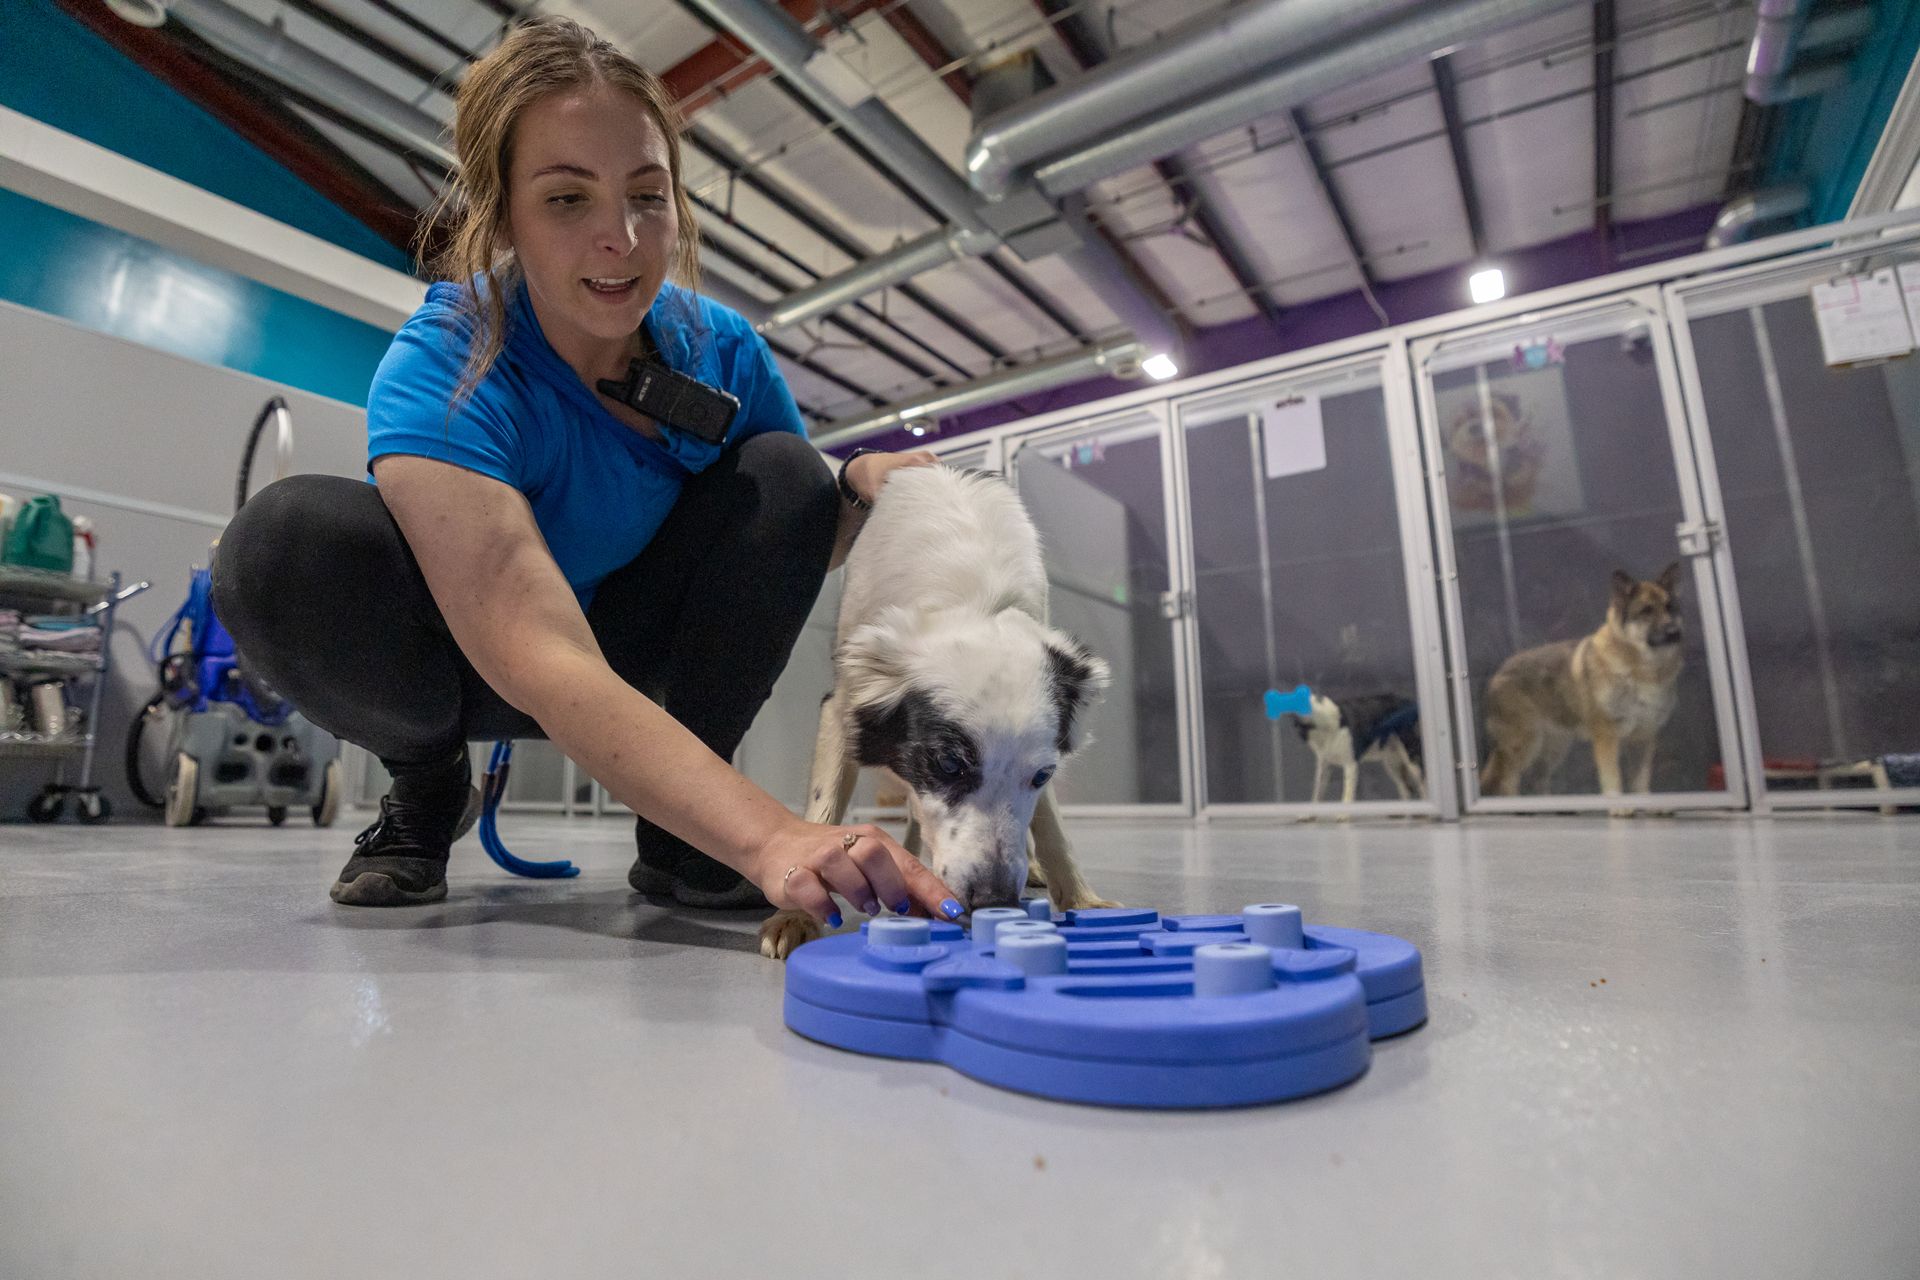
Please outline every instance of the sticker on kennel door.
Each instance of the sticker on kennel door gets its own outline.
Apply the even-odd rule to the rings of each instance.
[[[1265,477],[1271,479],[1325,469],[1327,461],[1321,402],[1319,395],[1289,395],[1266,404],[1262,409],[1262,444]]]

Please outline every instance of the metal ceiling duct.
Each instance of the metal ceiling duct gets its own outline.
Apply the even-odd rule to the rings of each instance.
[[[427,113],[289,38],[282,29],[265,24],[221,0],[165,0],[165,9],[196,34],[258,66],[334,108],[363,121],[396,142],[451,169],[457,167],[453,153],[440,142],[446,126]]]
[[[829,117],[842,131],[880,158],[949,221],[965,231],[984,232],[967,185],[915,132],[870,94],[872,88],[777,5],[759,0],[686,0],[693,7],[742,40],[792,86]]]
[[[1022,166],[1113,132],[1121,124],[1218,91],[1242,79],[1272,74],[1283,58],[1295,57],[1325,43],[1361,33],[1419,4],[1421,0],[1265,0],[1230,7],[1224,14],[1209,14],[1104,64],[1085,77],[1053,87],[982,122],[969,144],[965,166],[972,189],[992,200],[1005,195]]]
[[[1783,185],[1764,189],[1741,196],[1728,203],[1717,217],[1705,244],[1706,249],[1719,249],[1744,241],[1758,225],[1773,219],[1795,215],[1804,211],[1811,203],[1810,191],[1803,185]]]
[[[746,43],[797,90],[931,204],[950,224],[860,263],[848,271],[823,280],[778,302],[762,330],[800,324],[891,285],[960,259],[992,252],[1003,240],[981,217],[976,195],[916,133],[873,96],[864,81],[771,0],[687,0],[692,5]],[[1083,244],[1079,263],[1088,283],[1126,323],[1147,325],[1137,336],[1178,359],[1183,353],[1177,324],[1168,321],[1114,254]]]
[[[1033,177],[1043,194],[1056,199],[1262,117],[1301,107],[1329,91],[1575,4],[1579,0],[1456,0],[1443,4],[1428,3],[1374,31],[1245,82],[1181,110],[1144,122],[1115,120],[1107,137],[1039,165]]]
[[[1869,5],[1831,12],[1806,20],[1807,0],[1759,0],[1754,37],[1748,51],[1745,97],[1758,105],[1775,105],[1823,93],[1846,84],[1850,74],[1844,61],[1834,60],[1796,71],[1793,66],[1800,52],[1859,41],[1872,31],[1875,17]]]
[[[982,255],[1000,243],[990,232],[973,233],[960,228],[944,227],[862,261],[843,273],[824,278],[815,284],[784,297],[768,310],[762,329],[789,327],[825,314],[893,284],[899,283],[964,257]]]
[[[1044,146],[1054,158],[1044,161],[1035,176],[1040,192],[1055,203],[1093,184],[1265,115],[1301,105],[1328,90],[1553,11],[1574,6],[1581,0],[1459,0],[1446,4],[1423,3],[1377,31],[1340,42],[1172,114],[1139,124],[1136,110],[1115,111],[1104,119],[1109,135],[1062,156],[1057,145],[1030,141],[1024,129],[1008,135],[1022,138],[1021,147]],[[983,252],[995,241],[966,231],[980,225],[977,217],[965,224],[958,240],[952,228],[935,231],[797,294],[774,307],[775,323],[791,324],[816,316],[845,300],[900,281],[969,253]],[[812,40],[783,14],[768,18],[761,0],[692,0],[722,22],[737,11],[759,11],[761,27],[778,27],[790,32],[780,53],[787,64],[805,66],[793,32],[815,50]],[[1108,94],[1106,72],[1099,71],[1045,94],[1047,118],[1079,121],[1092,115],[1076,105],[1080,93],[1104,102]],[[1187,61],[1156,62],[1152,84],[1172,83],[1185,73],[1190,81],[1213,82],[1207,69],[1189,61],[1213,47],[1197,33],[1177,47],[1187,51]],[[980,138],[1003,134],[997,116],[982,123]],[[1123,59],[1122,78],[1132,76],[1133,61]],[[1325,18],[1327,8],[1315,0],[1309,9]],[[1154,308],[1137,302],[1123,315]],[[1024,104],[1002,115],[1013,116],[1028,109]],[[942,181],[941,190],[951,196],[951,185]],[[822,85],[812,91],[832,98]],[[1378,6],[1359,5],[1371,14]],[[1134,288],[1129,277],[1121,287]]]
[[[1138,340],[1125,339],[1052,359],[1022,365],[958,387],[940,389],[912,399],[900,401],[865,414],[831,423],[809,436],[817,448],[828,449],[854,443],[903,426],[912,419],[931,419],[1098,375],[1137,376],[1139,362],[1149,352]]]

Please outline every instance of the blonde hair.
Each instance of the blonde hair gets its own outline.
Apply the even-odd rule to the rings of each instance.
[[[547,16],[519,24],[496,48],[470,68],[457,89],[454,143],[460,169],[421,220],[415,235],[415,251],[425,257],[436,227],[443,220],[451,226],[445,245],[430,261],[434,276],[464,284],[484,276],[486,289],[465,291],[462,305],[473,325],[473,339],[453,404],[466,399],[492,368],[505,344],[507,292],[518,286],[518,267],[511,250],[502,248],[508,223],[508,178],[517,123],[530,107],[554,94],[603,83],[632,94],[653,117],[665,140],[679,233],[670,276],[691,290],[699,285],[698,234],[692,204],[683,184],[680,139],[683,121],[672,94],[658,77],[579,23],[565,17]]]

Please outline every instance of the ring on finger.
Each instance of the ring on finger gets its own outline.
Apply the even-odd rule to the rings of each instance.
[[[841,844],[844,851],[850,851],[852,847],[856,844],[861,837],[860,833],[856,832],[846,832],[841,838]]]

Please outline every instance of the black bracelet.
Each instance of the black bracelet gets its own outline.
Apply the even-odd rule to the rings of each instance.
[[[857,459],[865,455],[884,453],[885,449],[859,448],[852,452],[841,464],[837,478],[837,487],[843,499],[855,508],[861,510],[871,509],[871,504],[859,496],[849,483],[848,475],[851,464]]]

